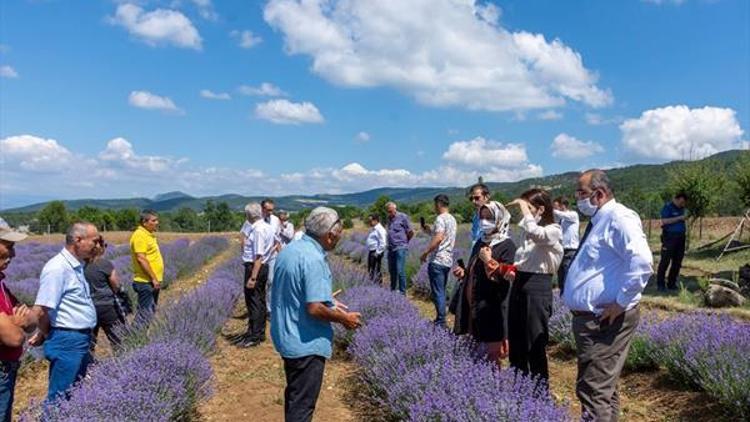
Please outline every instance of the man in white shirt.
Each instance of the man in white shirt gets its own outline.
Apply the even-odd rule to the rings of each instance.
[[[269,315],[271,312],[271,296],[274,272],[274,269],[276,258],[282,246],[281,237],[281,231],[282,227],[280,219],[274,214],[275,205],[273,200],[270,198],[266,198],[260,202],[262,210],[263,218],[266,223],[270,225],[274,234],[275,244],[272,254],[267,263],[269,272],[266,291],[267,296],[266,301],[267,311]]]
[[[580,212],[592,218],[568,271],[563,299],[565,304],[573,312],[573,331],[576,341],[578,363],[577,392],[583,411],[596,421],[616,421],[619,415],[619,398],[617,390],[617,383],[626,358],[633,334],[639,322],[640,316],[638,306],[641,294],[653,272],[653,258],[638,214],[615,201],[612,187],[606,174],[600,170],[588,170],[579,179],[576,191],[577,205]]]
[[[293,240],[295,234],[294,227],[293,223],[289,221],[289,215],[287,211],[279,211],[278,217],[280,221],[280,240],[282,248]]]
[[[382,283],[382,260],[386,249],[387,235],[385,228],[380,223],[380,218],[378,214],[371,214],[369,217],[369,224],[371,228],[366,240],[366,245],[368,249],[368,272],[370,281],[379,285]]]
[[[423,230],[432,235],[432,239],[421,257],[421,263],[428,262],[428,276],[430,283],[432,300],[436,309],[435,325],[446,327],[446,286],[448,275],[453,264],[453,251],[455,243],[457,223],[455,219],[449,212],[449,198],[443,194],[439,194],[434,199],[434,205],[437,216],[435,220],[434,227],[422,226]]]
[[[561,297],[564,292],[566,274],[579,245],[579,217],[577,211],[569,209],[569,200],[562,196],[557,198],[553,202],[553,212],[556,223],[560,224],[563,232],[562,246],[564,251],[562,260],[557,273],[557,281]]]
[[[266,339],[265,332],[265,324],[267,316],[266,292],[270,269],[268,264],[276,248],[276,240],[273,229],[263,218],[261,206],[257,203],[250,203],[245,206],[246,220],[241,230],[241,236],[243,248],[242,253],[243,264],[245,268],[244,277],[245,282],[244,291],[245,301],[248,312],[248,327],[246,333],[235,340],[236,344],[241,347],[253,347],[258,345]]]

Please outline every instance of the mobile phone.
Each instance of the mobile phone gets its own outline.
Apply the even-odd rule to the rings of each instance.
[[[457,265],[461,268],[465,270],[465,264],[463,259],[458,259],[457,261]]]

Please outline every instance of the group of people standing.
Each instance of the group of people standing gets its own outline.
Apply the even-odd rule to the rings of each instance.
[[[427,267],[436,315],[435,324],[446,325],[446,307],[456,315],[453,330],[456,334],[473,336],[489,359],[499,364],[508,357],[510,366],[548,386],[549,374],[546,352],[549,335],[549,320],[552,314],[554,277],[556,277],[562,299],[573,315],[573,332],[576,340],[578,363],[576,391],[585,414],[597,421],[617,420],[619,412],[617,385],[635,328],[639,321],[639,301],[653,271],[653,258],[638,214],[616,201],[611,183],[604,170],[588,170],[578,178],[575,194],[578,212],[570,209],[569,201],[563,197],[552,199],[547,191],[537,188],[528,190],[507,205],[491,200],[491,193],[486,185],[479,183],[469,188],[469,200],[477,207],[472,222],[472,248],[465,264],[462,258],[453,263],[456,223],[450,212],[448,196],[439,195],[434,198],[436,219],[432,227],[421,221],[422,229],[432,237],[420,259]],[[392,290],[405,291],[404,259],[408,242],[414,234],[407,216],[397,211],[395,204],[388,204],[387,245],[383,248],[382,231],[375,215],[370,217],[372,229],[367,242],[371,257],[368,261],[371,276],[376,282],[380,256],[387,251]],[[520,214],[518,245],[510,236],[511,214],[506,207],[517,207]],[[447,304],[445,291],[448,274],[450,270],[459,281]],[[583,236],[579,236],[579,212],[590,219]],[[662,266],[679,261],[681,257],[678,250],[662,259]],[[682,214],[675,212],[674,220],[662,220],[666,228],[683,220]],[[670,288],[679,270],[678,265],[669,278]],[[665,234],[665,239],[679,239],[679,234]],[[668,246],[668,252],[679,248]],[[660,289],[664,282],[660,274]]]
[[[40,285],[33,306],[29,307],[19,302],[6,286],[4,273],[15,256],[15,244],[28,237],[6,225],[0,225],[0,323],[0,421],[11,421],[16,378],[26,334],[31,334],[27,344],[33,347],[43,346],[44,357],[49,361],[48,403],[65,396],[72,385],[85,376],[87,369],[93,358],[93,351],[99,330],[103,330],[113,348],[117,348],[125,321],[125,308],[118,298],[124,298],[115,268],[104,256],[108,245],[92,223],[82,221],[71,224],[66,233],[64,248],[44,265],[39,279]],[[155,312],[160,286],[163,281],[164,267],[163,259],[154,233],[158,227],[158,216],[155,211],[146,210],[140,214],[140,222],[130,239],[130,250],[134,276],[133,288],[138,295],[138,323],[148,324]]]

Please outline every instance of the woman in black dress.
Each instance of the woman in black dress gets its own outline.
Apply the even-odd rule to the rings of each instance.
[[[84,271],[84,275],[90,286],[91,296],[95,306],[97,315],[97,324],[93,332],[94,348],[100,328],[103,329],[113,349],[121,343],[115,328],[126,321],[116,302],[115,294],[120,288],[116,271],[112,263],[103,257],[108,246],[100,235],[96,242],[94,255],[88,262]]]
[[[479,212],[482,237],[474,246],[466,268],[455,267],[454,274],[461,281],[454,302],[455,315],[454,334],[469,334],[480,344],[488,359],[500,365],[500,360],[508,357],[508,302],[510,283],[503,278],[505,272],[513,268],[508,265],[513,263],[516,247],[508,235],[510,215],[501,203],[492,201],[482,207]]]

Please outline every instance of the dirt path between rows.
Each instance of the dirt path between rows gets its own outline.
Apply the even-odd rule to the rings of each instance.
[[[27,408],[32,400],[41,400],[46,396],[48,383],[48,372],[49,366],[47,360],[42,360],[24,364],[19,372],[16,384],[14,406],[14,419],[18,418],[22,411]],[[205,282],[214,269],[238,253],[238,239],[230,239],[230,246],[224,251],[213,258],[205,265],[195,273],[189,276],[178,279],[162,292],[159,305],[163,306],[190,290]],[[96,353],[97,358],[104,358],[111,354],[108,341],[102,331],[98,337]]]
[[[199,419],[203,421],[236,421],[240,420],[283,421],[285,379],[282,360],[273,347],[267,332],[268,340],[257,347],[244,349],[232,345],[225,337],[243,332],[246,326],[246,319],[232,318],[224,327],[223,334],[218,339],[216,352],[210,358],[215,375],[215,394],[210,400],[200,405],[198,409]],[[335,357],[327,362],[322,388],[314,416],[314,421],[349,421],[356,418],[347,397],[355,365],[344,358]],[[237,313],[244,312],[244,304],[238,306]]]

